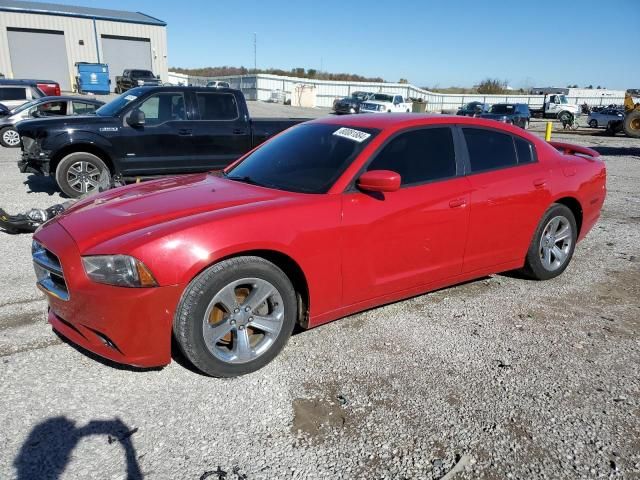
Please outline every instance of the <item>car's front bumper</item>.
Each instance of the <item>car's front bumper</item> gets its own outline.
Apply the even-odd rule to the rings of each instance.
[[[130,288],[110,286],[93,282],[86,276],[76,244],[64,229],[55,221],[35,233],[34,238],[57,257],[61,266],[67,295],[60,295],[40,283],[39,287],[47,296],[49,304],[48,320],[55,330],[72,342],[98,355],[119,363],[143,367],[152,367],[165,365],[171,362],[171,336],[173,316],[183,288],[177,285],[149,288]]]

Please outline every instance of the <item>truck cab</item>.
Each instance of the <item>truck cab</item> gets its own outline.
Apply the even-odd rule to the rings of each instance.
[[[360,105],[360,113],[383,113],[406,112],[411,112],[411,103],[406,102],[403,96],[398,94],[390,94],[376,93]]]

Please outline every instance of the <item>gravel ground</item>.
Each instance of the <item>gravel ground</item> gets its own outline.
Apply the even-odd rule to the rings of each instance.
[[[358,314],[294,336],[280,356],[263,370],[240,379],[222,380],[203,377],[176,361],[164,369],[140,371],[104,363],[62,342],[45,324],[43,296],[35,289],[29,252],[30,235],[0,235],[0,275],[4,292],[0,310],[0,478],[37,479],[135,478],[164,479],[219,479],[342,478],[435,479],[640,478],[640,340],[638,335],[640,324],[640,140],[573,134],[554,137],[599,148],[607,163],[609,192],[601,221],[577,249],[573,262],[561,277],[547,282],[534,282],[500,274]],[[15,166],[17,152],[0,148],[0,206],[12,211],[57,203],[61,199],[49,181],[20,174]],[[275,107],[255,104],[272,116]],[[532,130],[542,132],[544,122],[534,122]]]

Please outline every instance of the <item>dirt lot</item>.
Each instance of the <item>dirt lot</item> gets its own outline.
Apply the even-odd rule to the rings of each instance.
[[[226,380],[206,378],[176,362],[161,370],[141,371],[104,363],[62,342],[44,322],[45,301],[35,287],[30,258],[30,235],[1,235],[0,248],[3,295],[0,311],[0,478],[278,479],[283,478],[441,478],[458,465],[454,479],[553,478],[640,478],[640,192],[640,141],[618,137],[555,134],[556,138],[598,148],[608,166],[608,196],[600,223],[577,248],[573,262],[562,276],[549,282],[532,282],[509,275],[496,275],[355,315],[294,336],[282,354],[264,370],[242,378]],[[18,173],[15,163],[17,151],[1,149],[0,205],[11,212],[61,201],[49,180]],[[287,108],[253,104],[261,116],[288,113]],[[533,130],[541,133],[545,124],[535,121]]]

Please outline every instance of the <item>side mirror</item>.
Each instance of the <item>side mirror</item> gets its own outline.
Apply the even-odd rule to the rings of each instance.
[[[391,192],[396,191],[400,188],[401,182],[401,177],[398,173],[388,170],[372,170],[361,175],[357,181],[357,187],[362,190],[372,192]]]
[[[145,122],[145,113],[138,109],[134,109],[131,113],[127,119],[127,123],[132,127],[139,127],[144,126]]]

